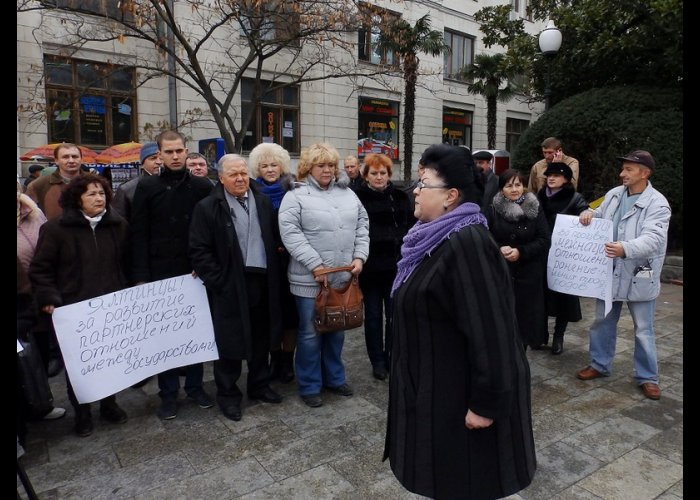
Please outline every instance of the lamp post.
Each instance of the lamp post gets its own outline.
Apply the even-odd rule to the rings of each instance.
[[[561,46],[562,40],[562,35],[560,30],[555,25],[553,20],[550,20],[543,31],[539,35],[539,46],[542,54],[548,58],[554,57],[557,53]],[[545,88],[544,92],[545,102],[545,111],[549,109],[550,105],[551,92],[550,83],[550,75],[551,71],[550,64],[547,64],[545,79]]]

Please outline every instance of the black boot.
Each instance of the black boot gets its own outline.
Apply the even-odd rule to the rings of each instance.
[[[279,379],[281,371],[282,355],[282,350],[276,350],[274,351],[270,351],[270,372],[272,379]]]
[[[556,355],[560,355],[563,351],[563,339],[564,333],[555,333],[553,339],[551,351],[551,354]]]
[[[563,336],[568,324],[568,320],[564,317],[558,316],[555,321],[554,333],[551,352],[554,355],[560,355],[563,351]]]
[[[294,352],[280,351],[279,378],[282,383],[288,383],[292,381],[295,377],[294,370]]]
[[[81,437],[86,437],[92,434],[93,430],[93,425],[91,413],[90,404],[82,404],[74,407],[75,413],[75,425],[74,429],[76,434]]]

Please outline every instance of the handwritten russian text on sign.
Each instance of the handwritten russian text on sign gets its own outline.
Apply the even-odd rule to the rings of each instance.
[[[129,288],[59,308],[54,311],[53,321],[68,373],[79,403],[87,403],[104,398],[134,384],[147,377],[170,369],[195,363],[218,359],[210,311],[203,283],[189,274]]]
[[[603,243],[612,241],[612,221],[595,217],[588,226],[580,224],[578,216],[574,216],[558,214],[552,236],[552,242],[549,252],[547,267],[548,287],[552,290],[577,296],[597,298],[606,302],[606,314],[612,308],[612,259],[605,256]]]

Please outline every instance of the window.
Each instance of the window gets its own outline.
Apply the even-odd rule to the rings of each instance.
[[[375,98],[359,97],[357,156],[362,159],[367,153],[380,153],[385,154],[394,160],[398,160],[399,155],[398,140],[398,134],[399,102]]]
[[[49,142],[70,142],[98,148],[131,141],[135,139],[134,133],[136,129],[134,73],[134,69],[126,67],[88,61],[50,56],[46,56],[44,60]]]
[[[445,78],[459,80],[464,80],[461,76],[461,72],[464,67],[472,63],[473,57],[474,38],[461,34],[449,31],[445,31],[444,37],[446,45],[450,47],[450,51],[446,51],[444,57],[444,74]]]
[[[443,143],[457,146],[464,145],[471,149],[472,119],[473,112],[458,109],[448,108],[443,108],[443,124],[442,135]]]
[[[529,121],[515,118],[507,118],[506,123],[506,150],[512,153],[513,152],[523,133],[529,125]]]
[[[363,28],[358,31],[358,59],[375,64],[394,65],[397,61],[392,51],[379,48],[378,44],[381,33],[383,27],[400,16],[388,12],[376,9],[372,10],[368,7],[365,7],[363,13],[365,20]]]
[[[293,45],[298,46],[300,41],[296,37],[300,30],[300,17],[294,2],[287,2],[269,1],[267,2],[256,2],[241,14],[242,34],[249,38],[270,41],[277,40],[281,42],[291,41]]]
[[[108,16],[115,19],[130,21],[134,20],[133,15],[130,10],[129,2],[119,2],[111,0],[45,0],[43,3],[49,6],[54,6],[57,8],[62,8],[76,10],[88,14],[103,16]]]
[[[281,145],[290,153],[299,153],[299,86],[289,86],[273,90],[268,90],[273,84],[268,81],[259,81],[262,97],[257,107],[254,102],[256,79],[243,79],[241,83],[241,103],[244,123],[250,117],[249,125],[243,139],[243,151],[250,151],[258,144],[266,142],[273,142]]]

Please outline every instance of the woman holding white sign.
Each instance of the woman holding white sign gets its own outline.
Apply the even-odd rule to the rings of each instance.
[[[575,188],[572,182],[573,174],[572,169],[564,163],[554,161],[545,169],[546,185],[536,194],[548,222],[551,234],[555,225],[557,214],[573,215],[577,216],[588,208],[588,204],[580,193],[576,192]],[[554,356],[563,353],[563,338],[568,322],[579,322],[582,318],[579,297],[547,289],[546,294],[547,315],[556,317],[551,352]]]
[[[108,179],[94,174],[84,174],[74,178],[65,188],[58,199],[64,213],[41,226],[36,251],[29,273],[38,307],[47,314],[53,314],[55,308],[81,301],[125,288],[127,284],[124,262],[128,223],[118,214],[110,210],[112,192]],[[79,404],[66,371],[68,396],[75,410],[75,433],[82,437],[89,436],[93,431],[90,404]],[[100,400],[100,415],[102,419],[114,423],[126,423],[127,414],[117,405],[115,394]]]

